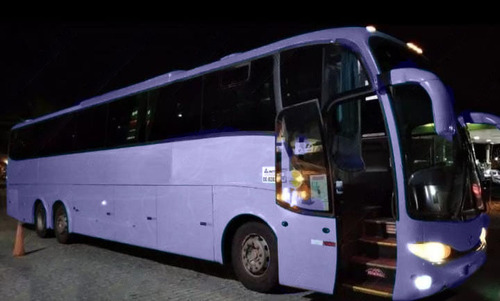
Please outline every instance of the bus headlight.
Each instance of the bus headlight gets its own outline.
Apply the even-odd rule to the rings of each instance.
[[[447,245],[437,242],[428,242],[424,243],[420,243],[408,244],[409,251],[415,255],[432,263],[439,264],[443,263],[445,259],[449,257],[451,253],[451,247]]]

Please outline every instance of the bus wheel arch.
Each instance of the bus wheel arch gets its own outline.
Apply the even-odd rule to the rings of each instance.
[[[53,226],[55,235],[58,242],[64,244],[69,244],[71,241],[71,234],[69,230],[69,219],[66,207],[62,201],[59,200],[54,203],[53,208]]]
[[[35,230],[38,236],[42,238],[45,238],[49,236],[49,230],[47,226],[47,211],[45,206],[41,199],[37,199],[34,204],[33,211]]]
[[[271,292],[278,287],[279,283],[278,278],[278,269],[277,240],[274,232],[269,225],[259,218],[251,215],[244,215],[236,218],[231,221],[226,230],[223,240],[223,257],[225,262],[230,262],[234,272],[242,284],[249,289],[260,292]]]

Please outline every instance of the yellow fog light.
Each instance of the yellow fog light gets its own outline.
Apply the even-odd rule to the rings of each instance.
[[[437,242],[425,242],[427,243],[422,243],[408,244],[408,248],[410,252],[417,256],[430,262],[438,264],[443,263],[444,260],[450,256],[451,252],[451,247],[447,245]]]

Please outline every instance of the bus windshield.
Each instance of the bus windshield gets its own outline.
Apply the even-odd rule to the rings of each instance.
[[[434,220],[462,220],[474,218],[484,209],[481,197],[481,191],[478,174],[475,168],[470,143],[464,130],[458,126],[459,130],[450,141],[436,134],[434,124],[431,100],[423,88],[414,84],[395,85],[390,89],[391,99],[395,112],[403,160],[406,186],[408,214],[415,219]]]
[[[370,37],[369,44],[381,73],[400,68],[419,68],[435,72],[434,68],[426,57],[412,50],[402,43],[397,43],[389,39],[378,36]]]

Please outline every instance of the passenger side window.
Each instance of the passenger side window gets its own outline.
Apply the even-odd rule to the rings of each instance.
[[[368,78],[363,68],[361,63],[353,52],[339,45],[327,44],[329,45],[315,45],[284,51],[280,57],[280,62],[282,102],[284,107],[316,99],[320,101],[321,106],[345,93],[364,87],[369,86]]]
[[[42,121],[37,127],[37,135],[35,138],[38,148],[38,155],[43,156],[47,156],[69,152],[73,150],[74,143],[75,125],[74,114],[69,114]]]
[[[201,119],[201,98],[202,84],[201,77],[176,83],[151,91],[150,94],[146,114],[146,141],[155,141],[194,134],[199,132]]]
[[[107,109],[107,104],[91,107],[76,113],[76,131],[77,133],[75,150],[87,150],[99,148],[103,148],[105,146]]]
[[[11,137],[12,141],[10,152],[10,156],[14,159],[22,159],[31,158],[39,156],[48,156],[72,151],[74,144],[74,126],[75,124],[73,114],[52,118],[33,125],[14,130]]]
[[[273,60],[271,56],[225,70],[209,74],[204,77],[203,129],[211,131],[274,131],[274,118],[276,113],[273,90]]]
[[[109,110],[107,126],[107,146],[112,146],[110,147],[140,142],[139,138],[141,129],[140,114],[140,100],[144,97],[143,95],[132,96],[109,103]]]
[[[25,127],[23,128],[16,129],[11,132],[10,142],[9,156],[14,160],[29,158],[35,154],[34,144],[35,146],[34,139],[35,135],[33,127]]]
[[[281,79],[282,99],[284,107],[315,99],[319,100],[321,94],[323,55],[323,46],[310,46],[286,51],[281,54]]]

